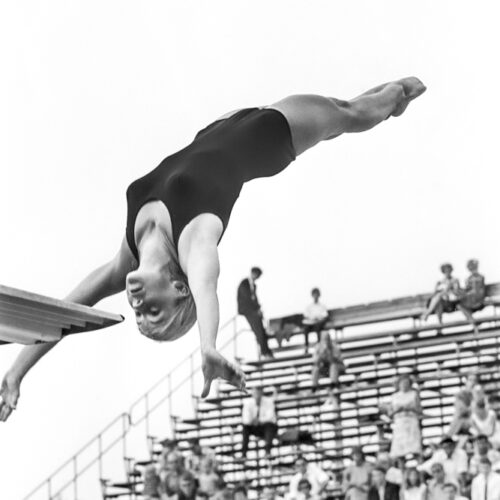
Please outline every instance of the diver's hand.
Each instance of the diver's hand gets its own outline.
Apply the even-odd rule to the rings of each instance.
[[[4,376],[0,390],[0,421],[2,422],[7,420],[12,412],[16,407],[20,394],[20,381],[9,373]]]
[[[241,390],[245,390],[245,378],[243,372],[237,367],[225,359],[218,351],[213,348],[210,348],[202,350],[202,369],[204,377],[204,385],[201,397],[204,398],[208,396],[212,382],[215,378],[221,378]]]

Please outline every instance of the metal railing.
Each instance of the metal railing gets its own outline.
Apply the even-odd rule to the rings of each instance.
[[[62,499],[62,495],[67,493],[75,500],[79,499],[79,485],[83,475],[94,466],[101,480],[104,474],[104,457],[121,443],[121,454],[124,462],[127,455],[127,438],[131,430],[144,423],[145,438],[150,438],[150,419],[157,410],[168,403],[168,413],[171,422],[173,415],[173,395],[188,383],[192,401],[196,400],[194,378],[201,370],[200,348],[198,347],[152,386],[130,406],[129,411],[122,413],[114,419],[47,478],[22,499],[31,500],[40,499],[57,500]],[[217,348],[221,351],[232,346],[234,358],[237,358],[237,338],[244,329],[237,330],[236,315],[219,327],[219,340],[226,340]],[[189,367],[189,373],[175,380],[176,374]],[[95,484],[98,484],[98,479],[94,478]]]

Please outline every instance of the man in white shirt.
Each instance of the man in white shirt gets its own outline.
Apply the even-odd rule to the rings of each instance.
[[[322,470],[319,466],[313,463],[308,463],[303,457],[299,455],[296,460],[295,464],[297,472],[291,479],[289,487],[289,493],[288,497],[290,500],[295,499],[299,496],[299,483],[304,479],[308,480],[311,485],[310,495],[315,496],[320,496],[328,485],[329,477],[327,473]]]
[[[393,466],[393,461],[390,456],[389,452],[379,452],[377,455],[377,464],[382,467],[386,470],[385,478],[388,482],[402,486],[403,482],[403,472],[398,468]]]
[[[266,455],[270,457],[273,439],[275,438],[278,430],[275,403],[278,391],[274,387],[272,397],[263,396],[263,391],[261,387],[255,387],[252,392],[252,397],[245,400],[243,404],[242,415],[243,432],[242,447],[242,457],[245,458],[248,450],[249,438],[251,434],[264,439]]]
[[[486,457],[481,457],[479,461],[479,474],[473,479],[471,489],[471,500],[500,500],[500,475],[495,472],[492,472],[490,460]]]
[[[486,456],[490,461],[492,465],[492,470],[497,470],[500,465],[500,453],[492,448],[490,443],[488,437],[484,435],[478,435],[475,439],[475,451],[474,455],[470,458],[469,465],[469,471],[472,476],[476,476],[479,471],[479,462],[482,456]]]
[[[432,465],[436,463],[441,463],[445,473],[445,482],[451,482],[459,486],[460,479],[465,479],[468,469],[468,460],[467,453],[462,449],[457,447],[454,440],[449,437],[444,437],[441,442],[441,448],[435,451],[430,459],[417,467],[419,471],[424,471],[430,474],[431,472]]]
[[[310,293],[314,301],[305,309],[303,320],[305,340],[305,348],[307,353],[309,345],[309,333],[315,331],[317,334],[317,340],[320,341],[321,332],[324,328],[328,320],[329,314],[327,309],[319,300],[321,294],[319,288],[313,288]]]
[[[442,488],[442,490],[444,494],[444,500],[468,500],[467,497],[462,496],[458,495],[458,489],[456,485],[452,483],[445,483]]]

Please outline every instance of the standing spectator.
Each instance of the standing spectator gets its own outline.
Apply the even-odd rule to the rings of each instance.
[[[497,420],[495,411],[488,407],[486,397],[481,388],[476,388],[473,392],[473,398],[471,418],[472,430],[475,435],[485,435],[492,443],[498,429],[497,428]]]
[[[488,458],[494,469],[499,465],[500,459],[500,453],[492,448],[487,436],[483,435],[478,435],[475,439],[475,451],[469,462],[469,471],[472,476],[478,475],[479,471],[479,465],[481,458],[485,457]]]
[[[213,458],[209,457],[204,457],[201,462],[200,471],[198,477],[199,487],[199,491],[205,492],[210,496],[214,495],[216,491],[218,482],[220,478],[215,469],[215,463]]]
[[[242,458],[245,458],[248,450],[249,438],[251,434],[264,439],[266,456],[269,458],[271,454],[272,443],[278,431],[275,403],[278,391],[274,388],[272,396],[263,396],[263,391],[261,387],[255,387],[252,392],[252,397],[245,400],[243,405],[242,414],[243,433],[242,446]]]
[[[391,457],[398,458],[404,457],[409,454],[421,455],[421,440],[420,421],[421,409],[420,400],[418,392],[411,387],[411,377],[407,374],[402,374],[397,381],[397,391],[392,395],[391,408],[391,414],[393,421],[393,429],[391,449]]]
[[[162,459],[160,463],[160,469],[159,474],[162,484],[163,490],[175,489],[179,487],[179,484],[181,475],[184,471],[183,457],[178,451],[171,451],[166,456],[162,456]]]
[[[500,497],[500,476],[496,473],[491,471],[491,463],[487,457],[482,457],[479,461],[479,474],[472,480],[471,495],[471,500],[498,500]]]
[[[305,352],[308,353],[309,341],[309,332],[316,332],[317,336],[317,341],[320,342],[320,336],[328,320],[329,314],[327,309],[319,300],[321,294],[319,288],[313,288],[310,293],[314,301],[305,309],[303,317],[304,332],[305,338]]]
[[[177,500],[195,500],[196,496],[197,485],[196,484],[196,480],[193,474],[189,471],[185,471],[182,475],[180,479],[179,491],[177,496]]]
[[[474,396],[476,386],[480,386],[478,375],[475,373],[471,373],[467,375],[464,387],[457,394],[455,398],[454,409],[454,415],[447,434],[450,438],[461,433],[467,434],[471,426],[471,408]]]
[[[420,475],[416,468],[412,467],[405,470],[402,492],[402,496],[401,500],[425,500],[424,494],[426,490],[425,483],[424,485],[421,481]]]
[[[387,481],[385,475],[385,470],[379,466],[375,466],[373,470],[372,469],[371,480],[372,484],[368,491],[368,500],[400,500],[400,487],[397,485]]]
[[[331,385],[337,385],[338,383],[340,371],[344,367],[340,349],[336,343],[332,341],[328,331],[323,331],[321,334],[321,340],[316,346],[313,358],[312,378],[313,380],[313,391],[316,390],[320,376],[329,376]]]
[[[445,483],[443,486],[443,491],[445,498],[445,500],[468,500],[468,498],[467,497],[458,495],[458,490],[456,485],[452,483]]]
[[[160,478],[156,471],[155,465],[151,464],[146,467],[144,471],[144,481],[143,490],[142,494],[145,500],[156,500],[160,498]]]
[[[343,478],[343,489],[345,496],[345,500],[367,500],[368,491],[372,466],[370,463],[366,462],[364,454],[361,447],[353,447],[351,453],[353,463],[344,469]]]
[[[237,293],[238,313],[244,316],[247,320],[256,337],[257,342],[260,348],[260,354],[266,358],[271,358],[274,356],[268,346],[267,333],[263,324],[263,316],[260,304],[257,298],[255,281],[261,277],[263,271],[258,267],[252,267],[251,272],[249,277],[242,280],[238,288]]]
[[[298,487],[301,480],[307,479],[311,485],[311,494],[315,496],[320,496],[328,485],[329,477],[319,466],[314,463],[308,463],[303,457],[299,455],[296,460],[295,464],[297,472],[292,478],[289,485],[289,498],[296,498],[299,492]]]
[[[441,441],[441,448],[435,451],[430,459],[418,466],[418,470],[423,470],[429,473],[433,465],[437,463],[441,463],[445,474],[445,480],[442,482],[452,482],[458,486],[464,479],[468,470],[468,458],[466,452],[462,449],[457,447],[452,438],[444,437]]]
[[[422,316],[422,320],[426,321],[430,315],[435,312],[438,318],[439,323],[442,324],[442,316],[443,312],[454,312],[459,301],[460,287],[459,281],[452,276],[453,268],[451,264],[447,263],[441,265],[440,269],[444,276],[436,285],[434,294],[431,298],[425,311]]]
[[[431,477],[428,483],[426,490],[425,496],[425,500],[446,500],[446,494],[444,490],[445,480],[445,473],[443,465],[438,462],[432,464],[430,471]],[[456,487],[456,483],[451,483],[454,484]]]

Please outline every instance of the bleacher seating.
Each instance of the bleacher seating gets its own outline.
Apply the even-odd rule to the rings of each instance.
[[[401,373],[411,373],[419,389],[424,414],[421,422],[424,446],[439,439],[452,417],[454,395],[462,384],[461,375],[472,369],[480,374],[485,390],[489,394],[497,392],[500,381],[498,366],[500,351],[500,316],[496,315],[496,308],[500,303],[500,283],[488,286],[488,306],[476,317],[479,330],[477,335],[470,324],[457,316],[445,316],[445,323],[440,327],[435,323],[421,324],[419,318],[429,296],[425,295],[332,310],[327,327],[340,345],[346,369],[333,392],[338,400],[338,408],[324,412],[321,407],[327,397],[328,381],[323,379],[315,393],[311,391],[311,354],[305,353],[301,332],[301,315],[294,315],[272,320],[271,327],[276,331],[293,326],[290,342],[280,346],[273,338],[275,359],[241,359],[240,363],[247,376],[247,387],[263,386],[267,392],[273,385],[278,388],[277,406],[280,432],[292,428],[310,430],[316,445],[303,445],[302,450],[309,461],[321,462],[332,475],[340,473],[353,445],[363,444],[368,455],[374,455],[390,438],[388,419],[379,413],[380,404],[391,395],[394,389],[394,378]],[[220,458],[220,469],[229,483],[235,484],[243,480],[258,492],[265,486],[285,487],[293,471],[294,456],[297,446],[276,441],[271,461],[265,460],[262,443],[252,438],[247,463],[234,460],[241,447],[241,406],[245,395],[226,384],[220,384],[217,395],[197,401],[195,417],[175,419],[175,435],[181,450],[187,448],[187,439],[198,437],[202,445],[212,447]],[[135,498],[140,498],[141,484],[140,472],[143,466],[158,457],[161,447],[152,439],[151,457],[141,457],[137,463],[131,459],[126,468],[130,473],[125,483],[109,483],[103,487],[105,498],[123,497],[135,492]],[[341,492],[333,481],[329,491],[332,497],[341,497]],[[365,325],[362,333],[351,333],[350,328]]]

